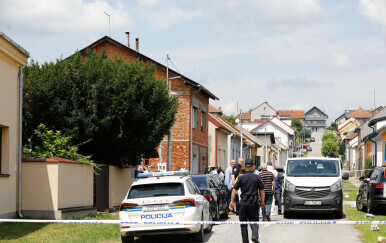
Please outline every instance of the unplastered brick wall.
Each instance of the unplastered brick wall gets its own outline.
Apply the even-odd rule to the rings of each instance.
[[[172,148],[172,171],[181,168],[190,169],[190,141],[191,137],[190,130],[190,125],[191,113],[190,100],[192,92],[198,90],[180,79],[173,79],[171,85],[172,95],[177,95],[178,97],[179,106],[178,111],[175,117],[175,122],[171,130]],[[198,124],[197,129],[193,129],[193,144],[199,147],[199,152],[198,171],[201,172],[208,166],[208,112],[209,97],[201,92],[199,92],[194,94],[193,100],[198,109]],[[91,47],[98,53],[104,50],[107,56],[111,58],[119,56],[124,60],[128,62],[135,62],[136,60],[140,60],[140,55],[134,50],[130,50],[107,40],[105,40]],[[149,160],[149,165],[156,170],[158,169],[158,162],[167,163],[167,137],[166,135],[158,148],[157,148],[160,158],[154,158]],[[166,80],[166,70],[156,65],[155,78]],[[202,114],[205,114],[205,131],[201,132],[201,118]],[[169,72],[169,79],[176,76]],[[85,58],[85,53],[82,54]]]

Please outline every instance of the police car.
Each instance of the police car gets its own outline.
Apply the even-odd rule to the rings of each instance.
[[[212,229],[212,225],[184,224],[167,224],[168,222],[195,221],[212,221],[212,217],[209,211],[209,201],[201,194],[210,193],[206,191],[202,193],[190,177],[184,175],[189,173],[189,171],[183,172],[175,171],[177,172],[141,173],[136,177],[146,177],[137,179],[130,188],[125,198],[120,205],[119,219],[121,220],[120,228],[122,243],[134,242],[134,237],[139,236],[163,234],[193,234],[195,241],[202,242],[204,233],[209,233]],[[154,221],[158,221],[165,222],[165,224],[154,224]]]

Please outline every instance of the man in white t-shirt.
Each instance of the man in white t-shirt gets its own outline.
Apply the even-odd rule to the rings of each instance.
[[[267,171],[269,171],[273,173],[275,178],[276,176],[277,178],[277,174],[278,175],[276,170],[274,170],[272,163],[273,162],[267,162]]]

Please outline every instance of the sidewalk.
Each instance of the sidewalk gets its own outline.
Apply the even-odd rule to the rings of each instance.
[[[358,188],[360,187],[361,181],[358,180],[360,179],[353,177],[349,177],[349,182],[351,183]]]

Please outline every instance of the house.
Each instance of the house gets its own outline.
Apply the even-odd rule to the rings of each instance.
[[[251,122],[251,113],[249,112],[244,112],[240,114],[235,115],[237,116],[235,117],[239,119],[243,122]]]
[[[22,67],[26,65],[29,54],[27,51],[11,39],[2,32],[0,32],[0,97],[0,193],[0,218],[15,218],[17,211],[21,212],[21,198],[17,197],[21,189],[20,183],[21,175],[20,165],[21,163],[21,108],[21,102]]]
[[[363,123],[374,115],[370,114],[372,113],[365,110],[360,107],[360,108],[356,110],[346,117],[349,119],[349,118],[353,118],[357,120],[358,122]]]
[[[349,170],[350,171],[356,170],[356,166],[358,165],[358,161],[359,157],[357,153],[358,149],[358,133],[356,133],[354,132],[344,138],[343,140],[346,144],[346,156],[347,164],[345,165]]]
[[[341,141],[348,135],[352,133],[355,129],[361,125],[361,123],[357,121],[357,120],[353,118],[349,118],[349,119],[339,125],[338,128],[337,133],[336,131],[339,140]]]
[[[240,128],[233,125],[225,119],[221,117],[215,115],[209,114],[209,120],[211,124],[209,128],[212,130],[210,131],[211,137],[215,137],[211,134],[216,134],[215,131],[217,131],[217,137],[213,142],[212,138],[210,143],[214,149],[210,149],[210,153],[209,157],[212,158],[216,156],[215,160],[217,163],[216,165],[211,161],[211,165],[225,168],[227,168],[229,164],[229,161],[233,159],[236,160],[241,156],[241,136],[243,140],[242,152],[242,156],[246,159],[251,159],[255,162],[259,163],[263,152],[262,150],[263,142],[256,138],[251,134],[247,131],[243,129],[240,132]],[[225,137],[221,130],[231,133],[226,133],[227,137]],[[224,149],[225,151],[225,156],[220,155]],[[226,151],[225,149],[225,140],[227,145]],[[222,161],[221,159],[222,157],[227,157]]]
[[[305,117],[305,113],[304,110],[278,110],[278,116],[279,118],[285,120],[283,119],[289,120],[287,119],[297,118],[304,124]]]
[[[305,121],[304,126],[309,129],[313,132],[323,132],[327,130],[327,123],[328,115],[321,110],[315,106],[305,113]]]
[[[340,125],[346,121],[350,118],[354,118],[355,119],[359,118],[358,115],[361,116],[363,116],[360,114],[366,114],[367,117],[367,114],[365,113],[371,113],[376,112],[383,107],[378,107],[378,108],[374,110],[370,110],[358,111],[356,115],[355,113],[352,117],[351,114],[353,113],[357,111],[358,110],[345,110],[345,112],[336,119],[335,118],[335,122],[338,126]],[[362,123],[365,121],[357,120],[361,123]],[[358,109],[361,110],[361,108]],[[368,116],[367,119],[369,118]]]
[[[275,116],[278,116],[278,112],[271,106],[267,103],[269,102],[264,102],[258,106],[251,111],[250,114],[250,120],[253,121],[257,119],[263,119],[267,120],[271,119]]]
[[[251,130],[250,132],[264,142],[266,147],[266,152],[264,158],[264,162],[270,161],[274,163],[277,162],[277,164],[284,164],[285,160],[289,157],[293,147],[295,136],[295,131],[286,124],[276,117],[263,123]],[[271,142],[269,153],[268,150],[268,143]],[[267,134],[269,136],[274,136],[271,138],[267,138]]]
[[[232,135],[232,131],[224,125],[217,119],[216,120],[216,115],[212,115],[212,113],[209,113],[208,118],[208,125],[209,143],[208,141],[209,147],[208,153],[209,161],[209,167],[216,167],[227,168],[230,160],[230,156],[228,152],[228,146],[230,138]]]
[[[198,173],[203,171],[208,165],[208,111],[209,99],[218,100],[216,96],[203,86],[191,79],[178,72],[177,72],[139,52],[139,42],[136,38],[136,50],[130,48],[130,44],[127,31],[127,43],[123,44],[107,36],[103,37],[91,44],[81,50],[82,55],[86,57],[86,49],[94,50],[98,53],[104,50],[108,57],[113,58],[120,55],[125,62],[134,62],[139,60],[145,63],[154,64],[156,68],[155,77],[158,79],[167,79],[168,76],[171,88],[171,96],[178,96],[179,108],[176,116],[176,120],[171,130],[171,170],[178,170],[181,168],[189,169],[192,173]],[[158,153],[158,158],[153,158],[145,159],[144,163],[150,166],[156,170],[162,171],[167,169],[168,145],[168,139],[166,135],[157,149]]]
[[[223,113],[220,106],[218,109],[213,106],[210,104],[208,105],[209,109],[208,107],[209,110],[209,113],[212,114],[219,116],[222,116],[223,114]]]

